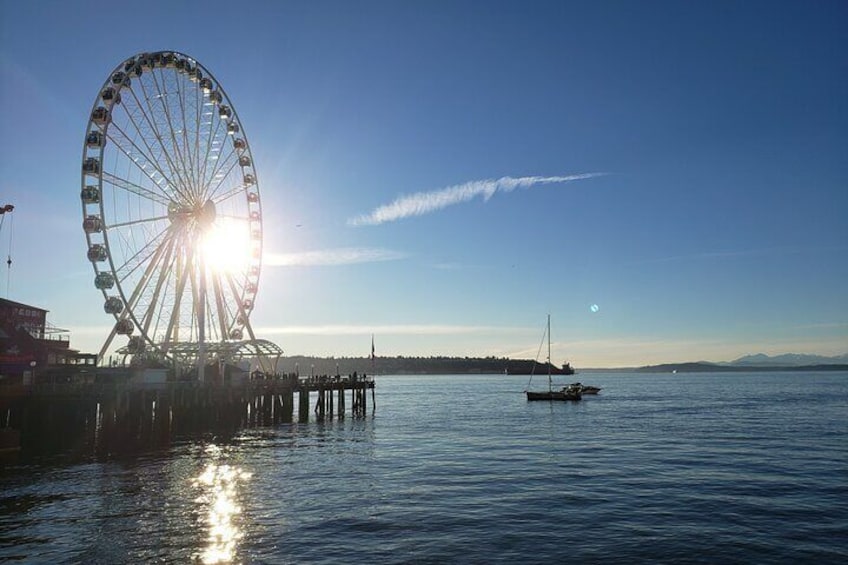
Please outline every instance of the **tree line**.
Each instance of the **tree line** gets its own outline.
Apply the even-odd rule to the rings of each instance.
[[[501,357],[449,357],[445,356],[415,357],[400,356],[388,357],[328,357],[291,356],[282,358],[278,364],[278,373],[297,373],[302,376],[319,375],[351,374],[355,372],[361,374],[502,374],[508,369],[512,371],[531,371],[533,360],[512,359]],[[535,372],[539,374],[546,372],[546,365],[542,363],[536,366]]]

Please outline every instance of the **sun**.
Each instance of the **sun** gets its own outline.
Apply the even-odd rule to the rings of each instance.
[[[212,271],[223,274],[244,272],[248,268],[251,258],[251,243],[248,222],[220,216],[204,230],[201,239],[201,251],[204,263]]]

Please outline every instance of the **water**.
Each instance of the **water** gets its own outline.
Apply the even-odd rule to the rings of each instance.
[[[0,471],[0,560],[36,563],[238,562],[243,563],[608,563],[612,562],[745,563],[848,563],[848,373],[663,374],[583,374],[581,380],[604,387],[600,395],[577,403],[527,402],[522,393],[527,377],[487,376],[377,377],[376,413],[367,417],[242,430],[233,436],[177,438],[165,447],[131,455],[95,456],[84,451],[6,462]]]

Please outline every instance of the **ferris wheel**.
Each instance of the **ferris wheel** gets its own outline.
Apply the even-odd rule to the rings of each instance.
[[[84,139],[81,173],[83,228],[88,246],[87,256],[95,271],[94,286],[103,293],[105,313],[114,316],[115,324],[99,355],[102,359],[117,335],[128,339],[117,353],[158,356],[200,365],[217,352],[216,345],[255,339],[249,320],[255,302],[261,267],[263,223],[257,178],[250,146],[234,107],[219,82],[195,59],[174,51],[161,51],[134,55],[114,69],[101,86],[91,111]]]

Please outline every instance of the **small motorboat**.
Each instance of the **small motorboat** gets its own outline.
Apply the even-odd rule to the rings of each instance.
[[[598,394],[602,389],[599,387],[588,385],[584,385],[578,382],[573,384],[569,386],[578,390],[583,394]]]

